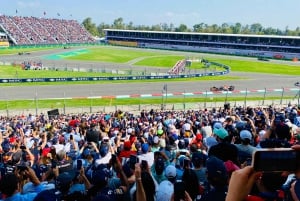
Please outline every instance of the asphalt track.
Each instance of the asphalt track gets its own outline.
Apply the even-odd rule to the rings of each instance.
[[[256,73],[250,73],[230,72],[229,76],[236,76],[243,79],[236,80],[216,81],[182,81],[178,82],[174,81],[162,82],[138,82],[116,83],[112,82],[97,84],[82,84],[64,85],[56,86],[58,85],[44,86],[40,85],[32,86],[0,86],[0,100],[32,99],[34,97],[38,97],[39,99],[56,98],[76,97],[107,96],[127,95],[136,94],[149,94],[162,93],[164,84],[167,84],[167,92],[169,93],[186,92],[202,92],[209,91],[209,88],[213,86],[234,85],[236,90],[242,90],[285,89],[285,94],[293,95],[298,94],[294,91],[289,91],[290,88],[297,88],[294,84],[300,81],[300,76],[298,75],[293,76],[287,75],[275,75]],[[0,56],[0,61],[12,61],[16,62],[32,60],[37,61],[42,61],[44,65],[66,66],[65,65],[83,68],[91,68],[91,66],[98,68],[128,69],[132,67],[131,63],[125,64],[118,64],[98,62],[68,61],[70,60],[47,60],[43,59],[43,56],[60,52],[66,52],[74,50],[72,49],[61,49],[60,51],[56,50],[51,50],[35,52],[28,55],[16,55]],[[300,68],[300,62],[285,62],[295,66],[295,68]],[[192,53],[187,53],[190,55],[197,55],[205,58],[206,54]],[[230,56],[219,56],[231,59],[240,59],[240,57]],[[257,60],[254,58],[244,58],[242,59],[253,60]],[[144,67],[148,70],[151,70],[151,67]],[[255,93],[252,93],[247,96],[255,95]],[[275,63],[282,61],[271,61]],[[123,53],[127,53],[125,49]],[[165,67],[162,71],[166,71]],[[177,52],[177,54],[183,54],[181,53]]]

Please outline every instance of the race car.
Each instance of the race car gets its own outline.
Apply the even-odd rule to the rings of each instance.
[[[234,91],[235,87],[232,85],[229,86],[225,85],[224,86],[216,87],[214,86],[210,88],[210,91]]]

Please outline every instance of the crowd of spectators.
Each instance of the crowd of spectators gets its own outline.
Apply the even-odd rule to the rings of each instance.
[[[180,60],[172,67],[173,68],[169,70],[168,73],[171,74],[179,75],[180,73],[184,72],[186,65],[187,61],[185,60]]]
[[[231,201],[254,200],[300,200],[300,191],[299,172],[279,173],[268,173],[254,172],[251,163],[253,154],[257,149],[275,147],[296,147],[300,139],[300,106],[294,105],[289,105],[283,108],[269,107],[265,108],[259,107],[230,107],[182,111],[143,110],[138,114],[118,110],[110,113],[101,112],[90,114],[62,114],[54,116],[28,114],[9,117],[3,115],[0,119],[0,142],[1,158],[0,169],[1,177],[0,184],[1,200],[7,200],[55,201],[64,200],[106,201],[115,200],[148,201],[182,200],[189,201]]]
[[[43,64],[40,60],[39,62],[33,61],[24,61],[20,64],[22,69],[27,70],[42,70],[43,68]]]
[[[0,24],[17,45],[40,44],[55,44],[78,43],[84,43],[95,42],[94,38],[92,37],[88,31],[75,20],[54,19],[31,17],[12,16],[0,15]]]

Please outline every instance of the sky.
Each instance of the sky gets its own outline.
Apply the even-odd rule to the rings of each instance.
[[[114,20],[121,17],[126,25],[131,22],[135,25],[145,25],[149,26],[163,23],[172,24],[176,27],[183,23],[191,29],[195,24],[204,23],[210,25],[215,24],[220,25],[223,23],[234,24],[238,22],[244,25],[248,24],[259,23],[264,27],[278,28],[283,30],[287,27],[293,31],[296,27],[300,27],[300,0],[206,0],[0,0],[0,14],[12,16],[16,15],[53,18],[74,19],[81,22],[89,16],[97,26],[101,23],[112,24]]]

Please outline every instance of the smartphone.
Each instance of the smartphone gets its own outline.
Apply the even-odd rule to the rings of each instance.
[[[54,160],[52,160],[51,163],[51,168],[56,168],[57,166],[57,162]]]
[[[184,169],[186,169],[190,168],[190,160],[186,158],[183,160],[183,165]]]
[[[79,159],[77,161],[77,170],[81,170],[82,166],[82,161],[83,160]]]
[[[288,171],[292,172],[296,170],[299,166],[298,167],[299,161],[299,153],[296,151],[292,149],[288,148],[272,148],[268,149],[260,149],[254,152],[253,154],[252,165],[255,171],[272,172],[277,172]]]
[[[186,200],[185,199],[185,189],[184,182],[180,181],[178,181],[174,183],[174,201]]]
[[[143,170],[147,170],[148,166],[148,164],[146,160],[142,160],[141,163],[141,169]]]
[[[129,164],[130,162],[130,167],[131,169],[135,169],[135,164],[139,162],[138,157],[135,155],[130,155]]]
[[[73,135],[70,135],[70,140],[73,140]]]
[[[17,168],[19,171],[23,171],[28,170],[27,166],[23,165],[18,165]]]
[[[26,148],[26,146],[25,145],[21,145],[20,148],[20,149],[25,150]]]
[[[117,158],[116,154],[112,154],[111,159],[112,163],[115,164],[117,160]]]

